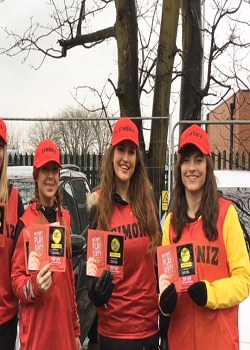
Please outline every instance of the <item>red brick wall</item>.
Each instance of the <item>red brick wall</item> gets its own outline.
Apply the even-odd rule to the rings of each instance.
[[[247,162],[249,157],[250,147],[250,124],[238,125],[233,125],[233,137],[230,143],[230,125],[227,124],[223,125],[216,125],[209,124],[207,127],[211,144],[212,151],[217,155],[220,150],[222,153],[225,149],[228,155],[230,150],[230,145],[232,145],[233,153],[239,152],[240,156],[244,152],[246,156]],[[230,120],[231,116],[230,104],[235,101],[235,107],[233,115],[233,120],[246,120],[250,121],[250,91],[241,91],[236,94],[235,97],[233,96],[223,103],[213,110],[215,111],[208,114],[207,119],[212,121],[213,120]],[[227,170],[229,167],[227,165]]]

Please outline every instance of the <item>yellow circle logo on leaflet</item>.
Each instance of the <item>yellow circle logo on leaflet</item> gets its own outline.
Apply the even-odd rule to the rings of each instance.
[[[188,248],[184,247],[181,251],[181,258],[183,262],[188,262],[190,259],[190,252]]]
[[[53,233],[52,238],[55,243],[59,243],[60,242],[62,237],[61,232],[59,229],[55,229]]]
[[[117,238],[113,238],[111,242],[111,247],[112,251],[117,252],[119,251],[120,247],[120,243],[118,239]]]

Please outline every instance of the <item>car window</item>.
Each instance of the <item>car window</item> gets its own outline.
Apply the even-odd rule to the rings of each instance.
[[[34,197],[34,183],[33,179],[29,180],[30,179],[22,179],[16,180],[11,179],[10,181],[13,185],[13,186],[17,188],[22,199],[25,210],[26,209],[30,202]]]
[[[78,206],[79,218],[81,223],[82,231],[84,231],[87,229],[89,221],[89,216],[88,211],[86,205],[87,198],[87,194],[90,192],[86,182],[82,179],[72,179],[71,183],[73,188],[75,198]]]
[[[230,187],[232,188],[221,188],[220,190],[222,194],[222,196],[227,198],[232,201],[238,213],[240,221],[244,235],[248,251],[250,254],[250,188],[243,188],[237,187],[239,188],[234,188]]]
[[[73,197],[73,190],[71,186],[70,182],[65,182],[61,184],[60,188],[60,192],[62,195],[62,199],[63,207],[67,209],[69,211],[71,218],[71,225],[72,233],[75,234],[81,234],[81,229],[80,224],[78,219],[78,215],[76,203],[74,198]]]

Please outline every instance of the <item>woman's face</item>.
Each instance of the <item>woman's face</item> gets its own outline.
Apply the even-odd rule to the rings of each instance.
[[[48,206],[53,206],[54,202],[54,198],[59,185],[60,169],[57,163],[53,162],[49,162],[40,168],[38,174],[36,181],[38,185],[39,199],[41,205]]]
[[[118,182],[124,185],[125,184],[129,184],[131,178],[134,172],[136,164],[136,147],[134,143],[130,141],[124,141],[117,145],[114,150],[113,162],[116,179],[116,182]]]
[[[182,182],[185,187],[185,190],[191,194],[197,194],[203,192],[203,187],[205,183],[206,179],[206,170],[207,166],[206,161],[206,157],[197,150],[193,152],[189,155],[187,154],[183,156],[181,167],[181,172]]]

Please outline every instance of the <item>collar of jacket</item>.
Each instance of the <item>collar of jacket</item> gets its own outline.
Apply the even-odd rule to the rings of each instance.
[[[129,203],[128,203],[124,200],[121,198],[120,194],[114,191],[112,194],[114,200],[118,203],[124,206],[129,205]]]

